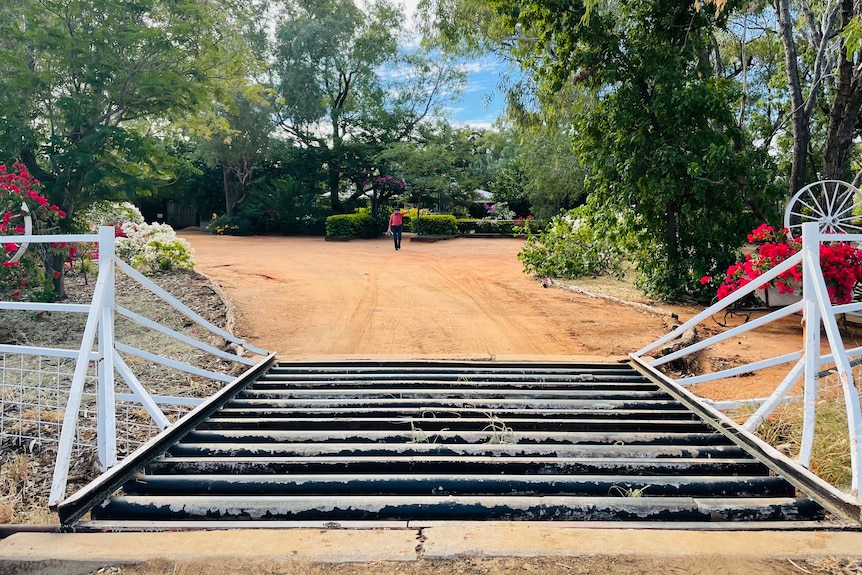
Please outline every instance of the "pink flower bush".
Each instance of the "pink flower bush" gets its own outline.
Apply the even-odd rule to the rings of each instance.
[[[24,222],[26,214],[22,207],[22,203],[26,203],[33,225],[33,233],[51,233],[66,215],[59,207],[50,203],[38,190],[39,182],[28,173],[26,167],[21,164],[14,164],[14,171],[10,171],[5,165],[0,165],[0,236],[13,236],[25,234]],[[51,287],[45,280],[44,268],[39,257],[39,248],[35,245],[28,248],[19,259],[12,261],[19,248],[18,244],[7,239],[3,244],[0,253],[0,296],[15,299],[29,299],[33,297],[44,297],[43,292]],[[54,245],[49,249],[62,251],[66,246]]]
[[[735,291],[755,280],[769,270],[782,263],[801,249],[801,240],[788,238],[786,229],[775,230],[771,225],[763,224],[748,234],[748,242],[760,244],[755,251],[746,255],[743,261],[733,264],[728,268],[724,279],[717,291],[718,298],[723,299]],[[853,298],[853,288],[858,281],[862,281],[862,251],[847,242],[836,241],[820,244],[820,264],[830,299],[833,304],[849,303]],[[776,280],[757,287],[764,290],[769,286],[777,287],[780,293],[794,293],[794,283],[798,284],[802,279],[802,266],[800,264],[778,276]],[[700,282],[705,285],[713,279],[706,275]]]

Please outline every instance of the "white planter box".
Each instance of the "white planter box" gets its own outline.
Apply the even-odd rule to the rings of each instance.
[[[764,302],[767,307],[782,307],[800,301],[802,297],[801,293],[802,289],[800,284],[796,282],[790,282],[793,287],[793,292],[781,293],[778,287],[770,286],[763,290],[757,290],[756,294],[760,300]]]

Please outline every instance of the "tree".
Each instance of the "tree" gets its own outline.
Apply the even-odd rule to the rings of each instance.
[[[221,172],[226,216],[233,216],[239,207],[248,200],[252,178],[258,165],[270,156],[270,145],[275,124],[272,108],[268,102],[266,89],[259,85],[252,85],[238,92],[225,104],[216,103],[217,120],[208,130],[208,138],[200,139],[197,154],[220,166]]]
[[[152,188],[154,181],[168,179],[172,160],[154,138],[155,128],[209,103],[215,77],[231,74],[227,58],[222,58],[219,41],[230,28],[220,14],[235,13],[227,0],[142,0],[132,3],[115,0],[23,0],[0,8],[0,114],[4,126],[0,138],[0,156],[19,158],[41,182],[46,196],[73,218],[74,213],[100,197],[131,197]],[[51,272],[62,271],[62,260],[45,261]],[[64,296],[61,280],[56,287],[60,297]]]
[[[571,83],[593,91],[596,104],[574,111],[574,144],[581,164],[588,174],[589,203],[599,226],[628,244],[636,259],[642,286],[651,293],[672,297],[691,295],[700,276],[728,264],[750,225],[750,211],[762,213],[769,202],[768,158],[751,147],[736,124],[730,105],[737,86],[715,75],[716,63],[709,58],[712,31],[726,22],[726,13],[697,12],[687,0],[649,0],[606,8],[595,5],[588,17],[584,3],[536,0],[516,6],[506,0],[494,2],[511,18],[511,28],[521,30],[533,40],[521,44],[520,53],[538,80],[540,92],[552,93]]]
[[[447,58],[416,52],[406,55],[399,52],[398,39],[403,16],[401,10],[384,0],[368,3],[363,11],[351,0],[290,0],[285,3],[285,20],[278,25],[275,70],[281,103],[279,112],[280,126],[302,146],[316,150],[328,174],[328,185],[333,213],[342,210],[341,190],[345,177],[354,184],[353,198],[365,193],[357,184],[363,181],[362,172],[373,169],[369,158],[388,144],[407,138],[414,129],[463,78]]]
[[[4,69],[0,81],[0,115],[6,124],[0,144],[4,156],[18,156],[41,181],[46,194],[71,216],[96,198],[120,194],[128,196],[151,187],[153,180],[166,177],[169,160],[152,141],[154,123],[173,120],[208,102],[213,75],[226,73],[218,46],[225,27],[219,16],[228,6],[217,0],[143,0],[131,4],[117,0],[24,0],[14,6],[15,17],[5,14],[0,23],[0,60]]]
[[[856,50],[852,49],[854,23],[859,21],[862,8],[851,0],[824,2],[804,0],[772,0],[774,15],[767,19],[782,42],[785,91],[783,106],[776,106],[788,120],[791,132],[789,194],[793,194],[809,182],[812,168],[826,179],[849,179],[850,163],[855,146],[852,141],[857,134],[857,121],[862,102],[862,70],[855,58]],[[763,139],[769,146],[774,143],[772,135],[779,133],[780,125],[771,134],[763,133]],[[740,62],[744,65],[751,61],[743,57]],[[764,57],[763,53],[754,52],[756,58]],[[762,78],[761,89],[768,84]]]
[[[473,189],[486,188],[491,176],[483,157],[485,149],[480,143],[483,134],[466,128],[455,128],[445,123],[422,126],[417,141],[395,143],[379,154],[378,159],[381,164],[389,167],[393,173],[407,182],[407,191],[412,201],[424,207],[435,207],[441,211],[450,211],[457,206],[463,206],[471,201]]]

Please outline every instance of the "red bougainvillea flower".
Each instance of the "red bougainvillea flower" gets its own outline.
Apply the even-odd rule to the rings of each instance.
[[[748,235],[748,241],[761,244],[754,252],[745,255],[744,261],[732,265],[727,269],[724,280],[717,290],[718,299],[722,299],[786,260],[801,250],[801,240],[788,238],[786,229],[777,230],[763,223]],[[856,283],[862,280],[862,251],[847,242],[836,241],[820,244],[820,265],[830,298],[833,304],[849,303],[853,298],[853,289]],[[763,284],[757,289],[765,289],[770,286],[777,287],[780,293],[791,293],[795,290],[792,282],[800,282],[802,278],[802,268],[801,264],[781,274],[774,281]],[[706,283],[702,277],[701,284]]]

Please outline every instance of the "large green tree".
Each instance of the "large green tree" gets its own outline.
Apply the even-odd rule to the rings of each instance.
[[[196,155],[219,167],[221,172],[226,216],[232,216],[248,200],[254,175],[262,168],[261,164],[272,158],[273,133],[275,126],[273,110],[268,98],[269,94],[262,86],[252,85],[238,92],[224,103],[216,103],[214,121],[208,125],[206,138],[199,138]]]
[[[362,171],[374,170],[370,157],[388,144],[408,138],[421,120],[433,111],[463,79],[463,75],[442,54],[435,57],[422,51],[404,54],[398,46],[404,17],[401,9],[386,0],[367,2],[361,10],[353,0],[287,0],[278,26],[274,70],[280,98],[280,126],[300,145],[316,151],[327,172],[332,211],[342,211],[341,193],[345,182],[362,182]],[[365,193],[359,186],[351,193],[355,197]]]
[[[211,102],[213,88],[226,77],[237,72],[239,63],[221,52],[222,41],[232,28],[224,16],[241,10],[243,3],[229,4],[230,0],[140,0],[131,3],[120,0],[25,0],[0,6],[0,157],[20,159],[41,182],[46,195],[70,216],[99,198],[129,197],[152,188],[155,182],[171,178],[171,159],[156,136],[159,128]],[[55,257],[45,261],[50,271],[62,271],[62,258]],[[62,277],[54,284],[60,297],[64,296]]]
[[[688,0],[647,0],[635,3],[594,6],[588,16],[585,3],[543,0],[521,3],[500,0],[495,3],[515,29],[530,37],[520,45],[520,52],[545,92],[551,93],[570,83],[593,91],[596,104],[573,111],[575,117],[574,144],[582,166],[588,171],[588,186],[593,213],[606,232],[627,240],[635,255],[643,286],[652,293],[675,297],[687,295],[698,277],[728,264],[752,220],[751,214],[762,215],[770,204],[765,155],[756,153],[736,123],[731,106],[738,86],[716,74],[716,63],[710,56],[713,30],[724,25],[727,12],[697,11]]]
[[[142,0],[131,3],[119,0],[24,0],[0,8],[0,115],[3,123],[0,144],[3,156],[20,158],[43,183],[46,194],[71,215],[97,198],[122,194],[127,196],[152,186],[152,181],[169,176],[168,159],[152,137],[156,126],[180,117],[210,102],[214,81],[230,73],[219,47],[228,27],[221,15],[234,8],[219,0]]]

